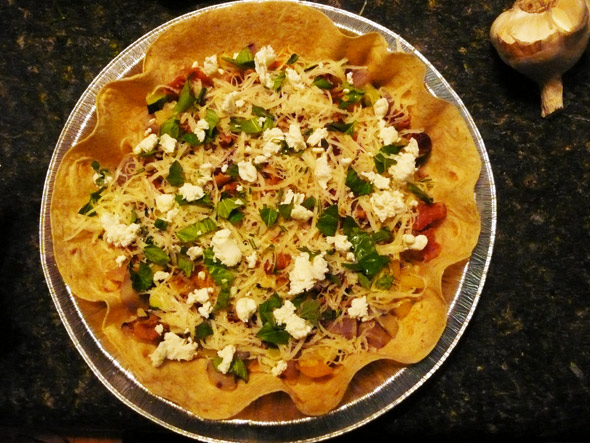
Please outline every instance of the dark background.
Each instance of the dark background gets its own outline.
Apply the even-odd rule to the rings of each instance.
[[[578,64],[564,76],[565,111],[542,120],[537,86],[502,63],[489,42],[490,23],[513,1],[393,0],[332,0],[319,2],[358,13],[404,36],[442,73],[467,106],[485,141],[497,186],[498,224],[494,255],[479,305],[461,341],[437,373],[401,405],[362,428],[336,440],[496,440],[504,437],[568,441],[590,440],[590,235],[590,65],[588,49]],[[90,371],[67,336],[45,284],[39,258],[39,212],[45,174],[59,134],[77,100],[96,75],[118,53],[151,29],[177,16],[216,2],[139,0],[64,1],[0,0],[0,440],[27,441],[18,429],[29,429],[28,435],[41,439],[81,436],[122,438],[126,441],[181,440],[133,411],[114,397]]]

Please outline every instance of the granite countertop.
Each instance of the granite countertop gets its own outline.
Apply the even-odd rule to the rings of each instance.
[[[396,408],[341,439],[495,439],[503,437],[551,440],[587,440],[590,433],[590,63],[588,49],[579,63],[564,76],[564,111],[543,120],[540,116],[539,95],[535,85],[502,63],[489,43],[488,32],[492,22],[512,0],[493,0],[486,2],[439,0],[330,0],[319,2],[357,13],[401,34],[440,71],[466,104],[485,142],[495,177],[498,202],[498,224],[494,255],[479,305],[461,341],[440,369],[417,391]],[[144,418],[115,398],[90,371],[70,340],[61,323],[45,282],[39,258],[39,211],[45,175],[59,134],[73,107],[90,82],[113,57],[149,30],[175,17],[214,2],[159,0],[52,1],[4,0],[0,4],[0,96],[5,107],[0,114],[0,202],[2,249],[0,268],[0,435],[14,436],[14,430],[27,428],[39,438],[46,436],[98,436],[133,441],[172,438],[173,434]]]

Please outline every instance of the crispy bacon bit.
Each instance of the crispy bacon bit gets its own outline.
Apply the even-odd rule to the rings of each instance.
[[[413,227],[414,233],[418,233],[430,227],[434,227],[446,218],[447,211],[445,203],[437,202],[430,204],[420,202],[417,209],[418,215]]]
[[[130,322],[123,323],[121,327],[123,330],[135,336],[140,341],[157,344],[161,339],[161,335],[154,328],[160,323],[160,319],[156,315],[152,315],[146,318],[138,318]],[[164,326],[165,331],[168,326]]]
[[[234,181],[232,182],[226,183],[221,189],[222,192],[226,192],[233,196],[237,191],[239,184],[239,183]]]
[[[289,254],[279,253],[276,258],[274,269],[275,271],[279,271],[284,269],[289,265],[291,261],[291,257]]]
[[[266,260],[263,267],[266,274],[269,275],[273,273],[274,265],[270,260]]]
[[[284,379],[287,381],[293,381],[297,379],[299,374],[296,363],[294,360],[289,360],[287,363],[287,368],[280,374],[280,378]]]
[[[351,69],[353,80],[353,85],[356,87],[363,87],[369,82],[370,76],[368,69],[353,69],[352,71]]]
[[[205,288],[214,287],[215,283],[212,276],[206,269],[203,265],[199,265],[195,267],[195,271],[190,279],[192,283],[196,286],[197,289]]]
[[[234,179],[231,176],[221,172],[220,172],[216,174],[215,173],[214,178],[215,182],[218,187],[221,187]]]
[[[180,294],[187,294],[193,291],[196,287],[195,283],[186,277],[182,274],[176,274],[171,277],[168,281],[172,289],[173,289]]]
[[[360,222],[364,221],[367,219],[367,215],[364,209],[361,207],[357,205],[354,210],[354,218]]]
[[[218,140],[221,147],[223,148],[227,148],[231,147],[234,143],[235,138],[234,137],[231,133],[220,133],[218,136]]]
[[[273,185],[280,183],[283,180],[279,175],[276,169],[272,166],[268,164],[266,164],[262,170],[262,174],[265,179],[266,183],[266,184]]]
[[[366,338],[369,345],[375,348],[379,349],[384,347],[391,339],[391,337],[383,327],[374,321],[368,321],[370,322],[361,323],[359,326],[359,335],[364,335]]]
[[[205,74],[200,68],[196,67],[195,68],[185,69],[183,70],[181,75],[177,76],[172,82],[168,83],[167,87],[178,93],[183,87],[186,81],[189,77],[199,79],[204,86],[209,87],[213,86],[213,83],[210,77]]]

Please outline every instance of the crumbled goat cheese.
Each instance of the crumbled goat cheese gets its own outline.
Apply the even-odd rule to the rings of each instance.
[[[404,148],[404,151],[410,154],[414,157],[417,158],[419,155],[419,147],[417,142],[415,138],[411,138],[408,143]]]
[[[248,268],[251,269],[255,268],[256,264],[257,264],[258,256],[256,251],[253,251],[250,255],[246,257],[247,265]]]
[[[203,65],[203,70],[205,74],[210,75],[215,74],[218,70],[218,64],[217,55],[215,54],[213,55],[205,58]]]
[[[120,267],[124,264],[127,259],[128,258],[124,255],[119,255],[116,259],[116,264]]]
[[[268,88],[272,88],[273,84],[273,80],[267,68],[276,60],[276,55],[273,48],[270,46],[265,46],[256,53],[254,57],[255,66],[255,70],[259,76],[261,84]]]
[[[237,300],[236,305],[236,312],[238,317],[241,321],[245,323],[249,321],[250,317],[256,312],[257,308],[256,302],[252,298],[244,297]]]
[[[222,105],[222,110],[228,114],[233,114],[236,110],[236,100],[238,96],[238,91],[234,91],[226,95],[224,101]]]
[[[160,145],[163,151],[169,154],[173,153],[176,147],[177,140],[169,135],[167,134],[163,134],[160,138]]]
[[[272,375],[276,377],[280,376],[283,372],[287,369],[288,365],[284,360],[279,360],[276,364],[271,370]]]
[[[167,332],[164,337],[163,341],[159,343],[158,347],[149,355],[154,367],[159,367],[166,359],[173,360],[183,360],[187,361],[192,359],[196,354],[198,343],[193,342],[191,338],[183,338],[172,332]]]
[[[351,85],[353,85],[354,81],[354,77],[352,71],[349,71],[346,75],[346,81]]]
[[[301,76],[295,70],[291,68],[286,68],[285,73],[288,81],[294,88],[298,90],[302,90],[305,89],[305,85],[302,80]]]
[[[190,259],[194,261],[195,260],[203,255],[203,248],[199,246],[191,246],[186,252]]]
[[[153,280],[155,283],[163,281],[167,279],[170,275],[170,273],[163,271],[156,271],[153,276]]]
[[[382,222],[391,217],[406,210],[403,194],[396,190],[392,191],[384,191],[380,193],[373,193],[370,198],[370,202],[374,212],[381,222]]]
[[[307,144],[311,146],[319,146],[322,140],[327,138],[327,137],[329,133],[327,129],[325,128],[321,128],[314,130],[314,132],[307,138]]]
[[[351,164],[353,160],[352,159],[348,157],[343,157],[340,162],[343,166],[347,166]]]
[[[396,156],[397,163],[391,166],[388,170],[389,173],[396,182],[400,183],[404,183],[409,180],[417,169],[415,165],[415,157],[410,153],[403,153],[403,152]]]
[[[216,232],[212,240],[212,245],[214,254],[217,259],[227,266],[231,267],[237,265],[243,257],[237,241],[231,237],[231,231],[228,229],[223,229]]]
[[[225,375],[229,371],[233,358],[236,349],[234,345],[227,345],[221,350],[217,352],[217,355],[222,358],[222,360],[217,367],[217,370]]]
[[[188,202],[196,201],[203,197],[205,193],[202,187],[188,183],[184,183],[178,190],[181,196]]]
[[[324,154],[316,160],[316,166],[314,171],[314,175],[320,185],[323,189],[327,189],[327,184],[330,179],[332,175],[332,170],[329,165],[326,154]]]
[[[206,137],[206,132],[209,128],[209,124],[205,119],[201,119],[197,122],[196,126],[193,131],[199,141],[200,142],[204,142],[204,141]]]
[[[293,203],[293,208],[291,212],[291,218],[301,221],[306,221],[313,216],[313,211],[309,210],[300,204],[305,200],[305,194],[301,193],[295,193],[289,188],[283,199],[282,204],[288,204]]]
[[[137,145],[133,149],[133,153],[137,155],[141,154],[143,152],[149,152],[154,150],[158,143],[158,136],[155,134],[150,134],[145,138]]]
[[[312,331],[313,327],[309,322],[295,314],[296,307],[290,300],[286,300],[282,307],[274,310],[273,315],[278,325],[285,325],[285,329],[293,338],[298,339],[304,338]]]
[[[377,117],[381,119],[386,115],[389,109],[389,104],[386,98],[385,99],[384,97],[379,99],[374,103],[373,107],[376,118]]]
[[[185,302],[190,305],[197,303],[203,304],[209,301],[209,288],[204,288],[196,289],[189,293]]]
[[[256,168],[251,161],[242,161],[238,163],[238,169],[240,178],[248,182],[255,182],[257,178],[257,172]]]
[[[328,267],[327,262],[324,258],[324,253],[316,256],[310,262],[310,257],[308,253],[302,252],[295,260],[294,266],[290,273],[289,273],[290,285],[289,295],[296,295],[308,290],[312,289],[316,282],[321,281],[325,279],[325,275],[328,271]]]
[[[162,334],[164,330],[164,326],[160,323],[158,323],[154,328],[154,329],[159,335],[163,335]]]
[[[407,248],[413,250],[423,250],[428,243],[428,238],[424,235],[420,234],[420,235],[415,236],[411,234],[405,234],[401,237],[404,243]]]
[[[179,208],[174,208],[166,212],[166,218],[165,218],[167,222],[172,222],[179,212]]]
[[[167,212],[171,210],[174,206],[175,200],[175,196],[172,194],[161,194],[156,196],[155,201],[157,210],[161,212]]]
[[[326,241],[330,244],[335,246],[336,251],[344,253],[348,252],[352,248],[352,243],[348,239],[346,235],[337,234],[334,236],[327,236]]]
[[[389,178],[371,171],[369,172],[361,172],[361,175],[367,179],[377,188],[382,190],[390,188],[390,180]]]
[[[300,151],[306,148],[306,144],[301,133],[301,129],[298,123],[291,123],[289,127],[289,131],[285,136],[285,140],[288,146],[292,148],[296,151]]]
[[[105,232],[104,239],[109,243],[119,247],[126,247],[136,240],[140,225],[135,223],[128,225],[120,223],[119,219],[117,216],[110,214],[103,214],[100,218],[100,222]]]
[[[385,122],[382,120],[380,123],[381,128],[378,135],[383,145],[390,145],[396,142],[399,138],[397,130],[392,126],[385,126]]]
[[[361,296],[363,297],[357,298],[352,300],[351,305],[347,311],[348,315],[352,318],[357,318],[363,321],[367,321],[369,317],[366,296]]]
[[[110,175],[106,175],[96,172],[93,176],[93,181],[98,187],[99,185],[97,181],[102,180],[102,184],[100,186],[107,186],[111,183],[113,182],[113,177]]]
[[[210,315],[213,309],[213,306],[210,301],[206,301],[208,302],[203,303],[203,305],[197,309],[198,313],[204,318],[209,318]]]

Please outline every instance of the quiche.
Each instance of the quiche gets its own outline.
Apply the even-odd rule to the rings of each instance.
[[[150,391],[205,419],[251,417],[273,419],[288,416],[325,414],[339,405],[351,384],[360,392],[390,374],[427,356],[444,332],[448,305],[441,281],[448,267],[469,258],[481,229],[473,193],[481,165],[478,153],[462,117],[453,106],[432,96],[424,87],[424,66],[415,55],[391,52],[380,35],[349,36],[341,32],[327,17],[312,8],[289,2],[263,2],[212,10],[173,25],[159,36],[147,52],[141,73],[106,85],[97,98],[97,123],[92,133],[66,153],[59,167],[50,211],[56,260],[63,278],[90,319],[100,325],[99,338],[115,359]],[[359,371],[376,360],[371,372]]]

